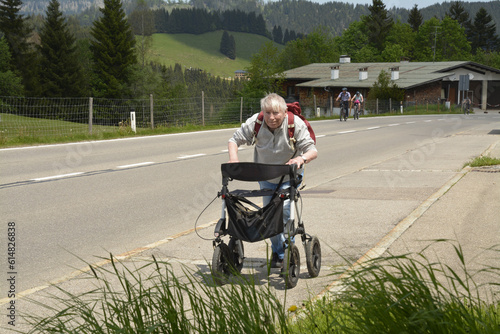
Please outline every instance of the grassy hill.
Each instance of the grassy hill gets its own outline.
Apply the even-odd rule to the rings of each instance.
[[[243,70],[249,66],[252,54],[258,52],[263,44],[271,41],[267,38],[253,34],[234,32],[229,32],[230,35],[234,36],[236,44],[236,59],[232,60],[226,57],[219,52],[221,38],[224,31],[217,31],[199,35],[187,34],[154,34],[151,59],[167,66],[174,66],[176,62],[187,68],[191,67],[202,69],[211,74],[216,76],[227,77],[234,77],[235,70]],[[282,45],[275,44],[280,51],[283,47]]]

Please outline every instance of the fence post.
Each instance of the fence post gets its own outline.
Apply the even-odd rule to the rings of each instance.
[[[389,113],[392,113],[392,98],[389,98]]]
[[[204,98],[204,91],[200,92],[202,93],[202,126],[205,126],[205,115]]]
[[[377,97],[376,102],[376,113],[379,114],[379,100]]]
[[[330,96],[330,116],[334,117],[333,116],[333,96],[334,95]]]
[[[314,106],[313,111],[316,111],[317,110],[317,106],[316,95],[313,95]]]
[[[151,123],[151,127],[154,131],[154,116],[153,99],[153,94],[150,94],[150,113]]]
[[[243,97],[241,97],[240,100],[240,124],[242,123],[242,119],[243,107]]]
[[[93,98],[91,97],[89,97],[89,132],[90,136],[92,134],[93,120]]]

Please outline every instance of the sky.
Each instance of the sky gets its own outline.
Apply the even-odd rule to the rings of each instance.
[[[381,0],[385,5],[387,9],[394,7],[404,8],[409,9],[413,8],[416,3],[419,9],[421,9],[434,4],[439,3],[447,2],[451,2],[452,0],[447,1],[429,0],[408,0],[404,1],[398,0]],[[374,2],[371,0],[334,0],[346,3],[357,4],[366,4],[370,5]],[[333,0],[309,0],[312,2],[323,3],[327,2],[331,2]],[[479,0],[482,2],[489,2],[494,0]],[[470,2],[469,0],[465,2]]]

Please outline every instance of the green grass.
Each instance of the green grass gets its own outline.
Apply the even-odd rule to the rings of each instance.
[[[250,65],[251,56],[259,51],[262,45],[270,41],[268,38],[253,34],[234,32],[228,32],[235,37],[236,47],[236,59],[232,60],[221,54],[219,50],[223,30],[199,35],[187,34],[154,34],[151,59],[168,66],[174,66],[177,62],[186,68],[197,68],[202,69],[215,76],[226,77],[234,77],[235,70],[243,70]],[[275,44],[279,49],[283,49],[283,45]]]
[[[201,131],[237,127],[241,124],[205,125],[207,126],[186,124],[185,126],[159,126],[154,129],[148,128],[138,128],[136,133],[133,132],[130,126],[109,126],[93,125],[92,130],[92,134],[89,134],[89,129],[88,124],[77,123],[65,121],[33,118],[8,114],[1,114],[0,131],[0,148],[31,145],[51,144],[84,141],[113,139],[118,138],[144,136],[165,134],[187,132]]]
[[[299,320],[289,327],[291,333],[344,333],[348,334],[391,333],[475,333],[479,334],[498,333],[500,329],[500,301],[498,297],[498,282],[500,282],[500,267],[486,266],[475,272],[469,270],[461,247],[447,240],[438,240],[436,244],[449,243],[457,257],[459,265],[455,267],[434,260],[435,256],[427,256],[426,249],[416,254],[405,254],[397,256],[390,256],[373,259],[353,270],[342,282],[346,289],[332,296],[324,298],[317,303],[308,305]],[[491,282],[480,284],[475,282],[478,276],[483,274],[491,275]],[[500,247],[490,249],[493,258],[499,259]]]
[[[489,166],[496,165],[500,165],[500,158],[496,158],[488,156],[481,156],[473,159],[469,162],[465,164],[466,166],[475,167]]]
[[[209,273],[193,272],[186,268],[175,273],[171,263],[152,260],[139,267],[130,268],[110,257],[111,266],[93,268],[80,278],[83,284],[95,287],[90,291],[78,295],[61,289],[51,297],[53,302],[37,303],[41,310],[50,313],[42,316],[32,314],[24,318],[32,329],[30,333],[245,333],[367,333],[460,333],[481,334],[498,333],[500,328],[500,303],[498,292],[500,277],[500,267],[485,266],[473,272],[469,269],[461,247],[447,240],[437,240],[419,253],[375,258],[351,270],[341,282],[347,289],[313,303],[308,303],[293,319],[268,285],[260,285],[242,277],[236,277],[223,287],[215,286]],[[456,255],[457,265],[452,267],[435,260],[436,255],[427,257],[427,251],[432,245],[448,243]],[[498,246],[487,250],[492,259],[499,259],[500,250]],[[490,282],[476,283],[474,279],[484,273]],[[483,299],[483,292],[489,292],[490,300]]]

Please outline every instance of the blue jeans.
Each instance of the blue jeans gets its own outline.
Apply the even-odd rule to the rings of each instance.
[[[282,233],[270,238],[272,251],[277,254],[280,260],[284,259],[285,251],[284,246],[285,238],[284,233]],[[284,202],[283,213],[283,223],[285,227],[290,217],[290,199],[286,199]],[[259,181],[260,189],[271,189],[275,190],[279,184],[272,183],[267,181]],[[266,206],[271,200],[272,196],[263,196],[263,206]],[[285,189],[290,188],[290,182],[288,181],[282,183],[280,189]],[[294,238],[291,238],[291,241],[294,242]]]

